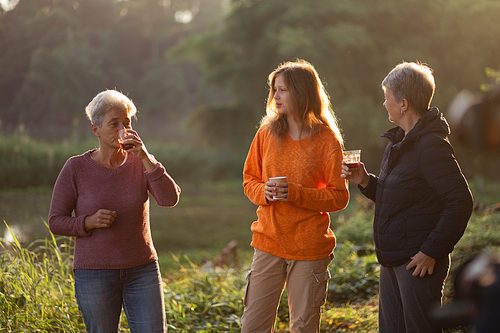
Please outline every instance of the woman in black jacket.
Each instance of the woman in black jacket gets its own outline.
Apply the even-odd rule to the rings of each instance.
[[[390,140],[385,150],[379,176],[367,173],[363,163],[351,170],[343,163],[342,177],[356,183],[363,194],[375,202],[374,235],[377,257],[381,265],[379,287],[379,333],[441,332],[441,328],[430,320],[428,311],[441,303],[443,289],[450,265],[450,254],[464,232],[473,209],[473,200],[466,180],[455,158],[453,148],[448,139],[450,131],[447,121],[436,107],[429,108],[435,89],[434,77],[430,68],[422,64],[405,62],[396,66],[382,82],[385,98],[384,105],[388,112],[390,121],[397,125],[382,136]]]

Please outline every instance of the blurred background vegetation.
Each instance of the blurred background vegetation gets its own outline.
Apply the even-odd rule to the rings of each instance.
[[[456,95],[465,89],[475,92],[500,79],[500,1],[480,0],[41,0],[0,0],[0,219],[7,223],[0,225],[0,243],[5,251],[0,251],[0,323],[16,328],[64,327],[65,332],[81,331],[82,322],[71,294],[71,247],[67,247],[67,258],[60,259],[62,242],[44,240],[53,183],[67,158],[97,146],[83,108],[103,89],[118,89],[135,101],[140,113],[134,125],[150,151],[162,162],[184,191],[179,205],[171,210],[151,205],[152,230],[164,277],[168,280],[167,308],[172,331],[187,332],[238,331],[244,273],[239,269],[206,276],[203,263],[210,262],[230,240],[238,241],[242,266],[246,268],[252,256],[250,223],[255,219],[255,206],[242,194],[241,175],[245,156],[265,108],[268,74],[282,62],[300,57],[314,64],[324,81],[343,131],[347,149],[362,149],[362,158],[370,172],[377,173],[386,140],[379,137],[389,128],[380,82],[398,62],[420,60],[434,69],[437,86],[434,102],[449,119],[449,106]],[[350,204],[345,210],[331,214],[332,226],[339,239],[322,332],[376,331],[377,271],[371,233],[373,206],[352,187]],[[450,138],[477,204],[468,229],[453,254],[455,266],[472,254],[487,249],[499,252],[500,155],[498,151],[465,146],[453,132]],[[58,264],[52,268],[53,258],[31,257],[41,248],[41,255],[57,254]],[[277,332],[287,332],[285,314],[277,325]],[[286,302],[282,302],[280,313],[286,314]],[[13,234],[28,248],[23,249]]]
[[[363,159],[372,172],[377,173],[385,140],[379,137],[392,125],[387,121],[380,81],[400,61],[423,61],[435,70],[437,89],[433,104],[446,114],[452,98],[463,89],[479,91],[481,85],[491,81],[486,72],[498,71],[500,63],[499,24],[500,2],[487,0],[313,0],[3,0],[0,15],[0,130],[2,140],[0,188],[33,185],[52,185],[68,155],[78,154],[97,145],[84,114],[84,108],[97,93],[105,89],[117,89],[132,98],[139,108],[138,120],[134,125],[148,146],[156,145],[155,153],[165,156],[163,161],[174,177],[208,176],[216,179],[240,176],[245,155],[264,111],[267,94],[267,75],[283,61],[302,58],[314,64],[326,85],[346,139],[346,148],[361,148]],[[494,161],[499,160],[496,152],[476,152],[462,146],[452,135],[452,142],[467,178],[480,174],[489,179],[498,177]],[[38,175],[19,176],[21,170],[32,167]]]

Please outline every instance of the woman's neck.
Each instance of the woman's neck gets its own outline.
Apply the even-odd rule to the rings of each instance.
[[[405,117],[402,122],[400,126],[405,132],[405,137],[413,128],[421,117],[420,115],[413,111],[412,111],[405,113]]]
[[[101,146],[92,153],[92,158],[99,164],[105,167],[110,168],[116,168],[122,164],[126,156],[124,151],[120,149],[105,149]]]
[[[291,117],[287,117],[288,130],[287,131],[288,135],[295,141],[305,138],[307,138],[310,134],[310,130],[305,128],[302,129],[302,134],[301,131],[301,124]]]

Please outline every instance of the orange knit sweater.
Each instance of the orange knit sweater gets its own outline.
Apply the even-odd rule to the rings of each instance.
[[[330,227],[330,219],[327,213],[337,211],[346,207],[349,197],[347,182],[340,177],[341,173],[342,148],[331,130],[325,129],[306,139],[294,141],[286,134],[282,144],[264,127],[259,129],[251,145],[245,164],[243,173],[244,179],[243,185],[245,194],[254,204],[258,205],[257,214],[258,219],[252,224],[253,238],[251,245],[261,250],[283,258],[295,260],[315,260],[325,258],[331,254],[336,244],[335,236]],[[288,197],[286,202],[282,201],[268,202],[265,196],[264,187],[269,177],[287,176],[288,186]]]

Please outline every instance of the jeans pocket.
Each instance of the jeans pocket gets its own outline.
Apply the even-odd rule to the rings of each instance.
[[[243,302],[243,306],[246,307],[247,305],[247,301],[248,291],[250,283],[251,271],[249,271],[246,276],[246,285],[244,291]]]
[[[311,307],[319,307],[325,304],[327,295],[327,287],[328,281],[331,276],[329,271],[328,270],[318,273],[313,273],[313,280],[311,286],[312,290],[311,295],[312,295],[311,300]]]

